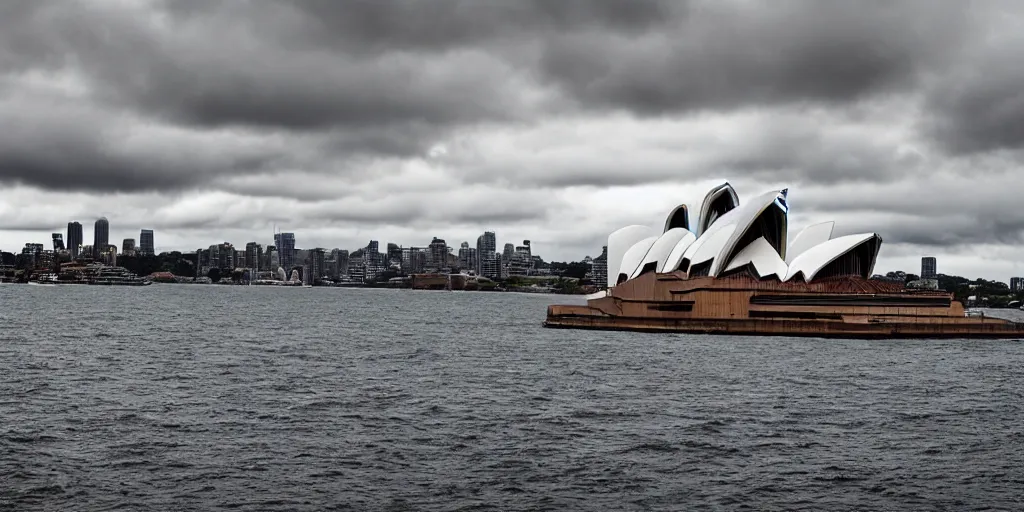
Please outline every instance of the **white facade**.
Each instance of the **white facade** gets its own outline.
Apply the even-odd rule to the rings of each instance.
[[[608,238],[608,274],[607,281],[609,288],[616,285],[623,259],[627,251],[638,242],[653,235],[654,231],[649,227],[637,225],[632,225],[620,229],[612,233]]]
[[[642,240],[633,245],[626,253],[623,257],[618,274],[616,276],[616,283],[620,275],[624,274],[630,279],[636,276],[640,269],[641,264],[655,242],[657,241],[658,237],[650,237]]]
[[[746,270],[751,271],[760,279],[790,280],[799,275],[809,282],[819,276],[834,277],[848,275],[868,276],[873,269],[881,239],[877,234],[871,233],[832,238],[834,222],[824,222],[806,227],[790,243],[788,239],[788,215],[787,190],[773,190],[760,195],[741,206],[733,188],[726,183],[711,190],[704,199],[695,235],[683,225],[689,224],[687,205],[680,205],[673,209],[665,221],[663,233],[645,226],[632,225],[613,232],[608,239],[608,287],[614,287],[622,273],[629,279],[637,278],[646,267],[660,273],[682,271],[692,278],[703,276],[717,277]]]
[[[834,228],[834,221],[829,221],[808,226],[801,231],[797,235],[790,244],[785,259],[786,263],[789,264],[798,256],[812,247],[823,243],[831,239]]]

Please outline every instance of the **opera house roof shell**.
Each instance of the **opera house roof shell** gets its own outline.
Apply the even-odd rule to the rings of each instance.
[[[869,277],[872,273],[882,240],[876,232],[833,237],[834,222],[819,223],[807,227],[790,239],[788,232],[787,190],[777,190],[764,193],[741,205],[737,194],[729,183],[714,187],[705,197],[695,226],[690,224],[689,208],[684,204],[674,208],[669,214],[660,233],[646,226],[632,225],[613,232],[608,239],[608,288],[612,287],[649,272],[666,273],[680,273],[688,277],[722,277],[739,273],[747,273],[761,280],[800,281],[811,282],[817,279],[841,276]]]

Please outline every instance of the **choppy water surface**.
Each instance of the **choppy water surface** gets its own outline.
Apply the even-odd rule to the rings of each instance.
[[[146,288],[40,287],[3,285],[0,298],[0,509],[146,510],[455,510],[908,509],[921,510],[1020,509],[1024,486],[1023,343],[1014,341],[859,341],[735,338],[548,330],[539,327],[547,304],[567,298],[511,294],[155,285]]]

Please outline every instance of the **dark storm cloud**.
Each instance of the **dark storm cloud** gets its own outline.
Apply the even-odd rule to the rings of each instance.
[[[966,4],[946,2],[823,2],[703,2],[670,28],[636,37],[588,31],[572,32],[552,40],[544,53],[541,70],[548,78],[563,86],[571,97],[586,105],[598,105],[657,115],[672,111],[730,109],[746,106],[795,102],[846,102],[915,85],[918,74],[929,69],[960,43],[967,25]]]
[[[832,134],[837,116],[894,97],[932,109],[920,132],[959,153],[1017,147],[1024,138],[1014,46],[1004,42],[989,50],[977,44],[987,26],[978,11],[1012,4],[933,1],[880,2],[818,1],[500,1],[450,0],[226,2],[202,0],[173,0],[145,3],[12,1],[0,3],[0,124],[20,127],[0,133],[0,180],[62,190],[125,191],[221,187],[233,177],[283,176],[292,171],[345,181],[369,158],[416,158],[451,137],[496,128],[515,129],[558,118],[570,123],[615,112],[644,119],[787,109],[797,118],[804,109],[827,109],[832,115],[813,117],[816,126],[765,125],[740,146],[714,141],[640,161],[628,144],[610,159],[600,133],[582,153],[567,151],[552,159],[538,152],[509,155],[484,151],[449,158],[454,188],[478,182],[526,189],[587,185],[601,187],[696,179],[712,173],[769,181],[782,177],[796,183],[884,182],[920,170],[922,164],[898,149],[898,141],[873,139],[870,133]],[[61,100],[91,112],[86,118],[68,112],[38,121],[31,114],[53,102],[39,94],[31,102],[13,100],[32,74],[62,76],[83,90]],[[202,145],[203,138],[222,137],[227,131],[245,142]],[[112,136],[106,128],[128,117],[133,124]],[[154,140],[139,145],[139,131]]]
[[[1002,149],[1024,149],[1024,68],[1019,64],[1024,50],[1024,37],[1021,37],[1016,47],[1001,54],[981,57],[941,81],[930,94],[926,104],[931,117],[924,122],[928,132],[946,149],[954,153],[973,154]]]

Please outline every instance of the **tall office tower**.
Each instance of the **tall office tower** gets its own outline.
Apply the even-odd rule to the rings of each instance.
[[[144,255],[155,255],[154,237],[153,230],[149,229],[142,229],[140,233],[139,244],[139,252]]]
[[[133,254],[136,250],[136,243],[135,239],[129,238],[124,238],[122,245],[122,254]]]
[[[325,249],[321,248],[314,248],[309,252],[308,259],[307,268],[309,275],[308,284],[314,284],[322,279],[327,272],[325,265]]]
[[[83,232],[82,225],[78,222],[74,221],[68,223],[67,232],[67,246],[71,253],[73,259],[78,257],[82,248],[84,242],[83,237]]]
[[[496,252],[496,237],[494,232],[487,231],[477,239],[477,250],[476,252],[478,260],[477,267],[477,274],[485,277],[494,278],[498,277],[498,263],[495,258]]]
[[[102,251],[109,245],[109,222],[105,217],[101,217],[94,223],[94,242],[93,244],[94,256],[97,260]]]
[[[396,265],[401,266],[402,260],[402,248],[398,245],[394,243],[387,243],[387,263],[390,267]]]
[[[511,260],[515,252],[515,248],[514,244],[510,243],[506,243],[503,248],[502,255],[503,260],[507,262]]]
[[[244,262],[244,266],[247,268],[259,271],[262,267],[261,263],[262,249],[258,243],[254,242],[250,242],[246,244]]]
[[[289,273],[293,265],[294,267],[295,245],[295,237],[294,233],[277,233],[275,236],[275,246],[279,256],[280,267],[285,269]]]
[[[1011,292],[1019,292],[1024,291],[1024,278],[1020,277],[1011,277],[1009,286]]]
[[[445,240],[434,237],[428,247],[428,262],[427,266],[432,270],[438,271],[448,267],[447,262],[448,248]]]
[[[468,242],[462,242],[458,253],[459,265],[464,270],[471,270],[476,271],[477,267],[476,256],[476,249],[470,247]]]
[[[937,266],[935,257],[923,257],[921,261],[921,279],[937,279]]]
[[[65,250],[65,247],[63,239],[63,235],[60,233],[52,233],[53,250],[56,252]]]

